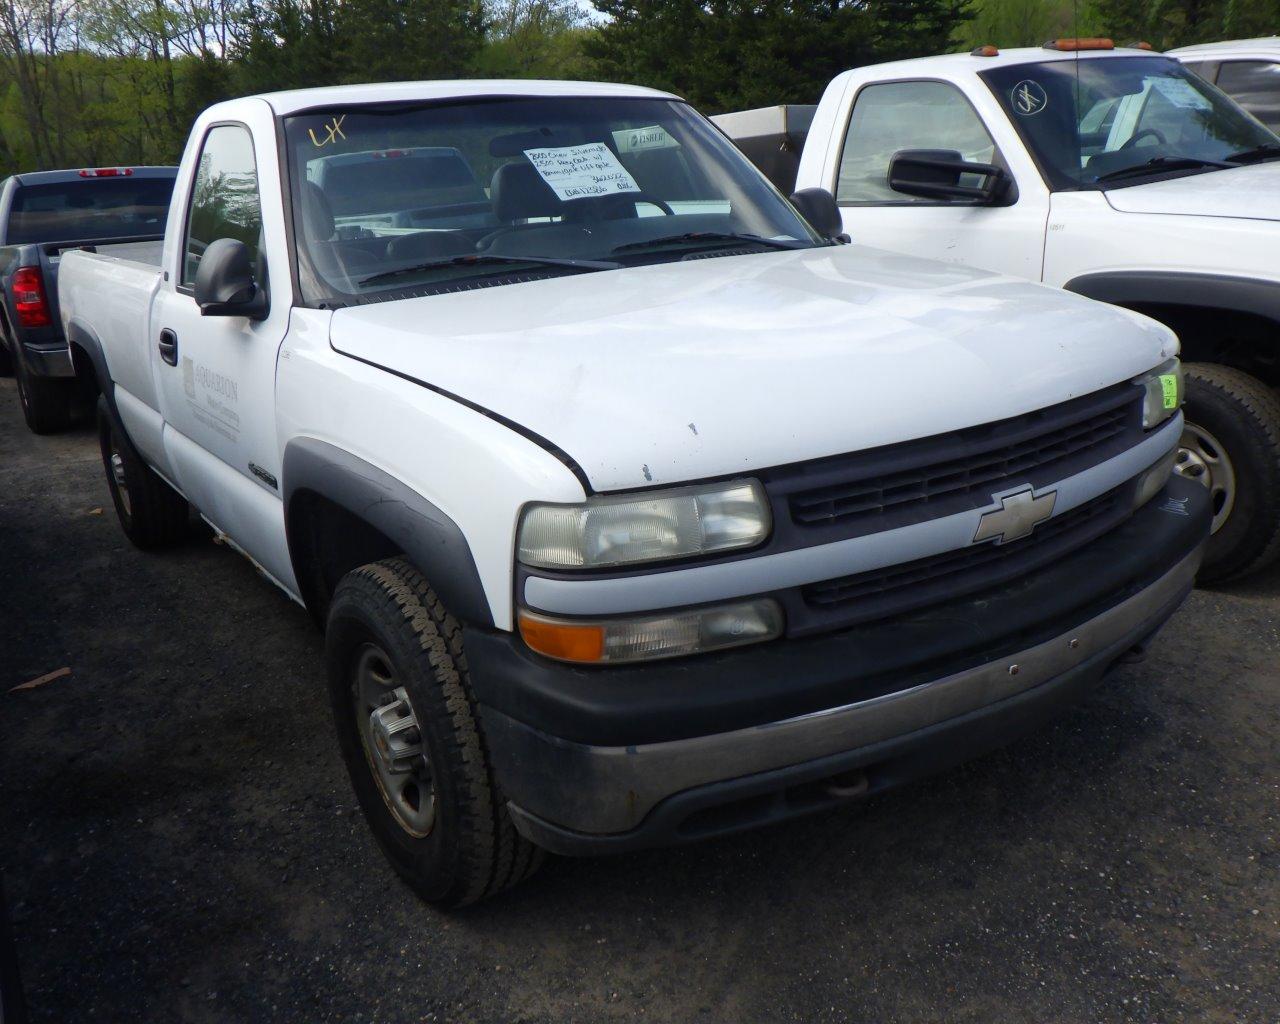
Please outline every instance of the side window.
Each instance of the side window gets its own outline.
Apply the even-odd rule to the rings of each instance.
[[[1274,131],[1280,131],[1280,63],[1265,61],[1230,61],[1222,63],[1217,82],[1218,87],[1231,96],[1257,118]]]
[[[990,164],[995,156],[994,144],[978,116],[958,88],[946,83],[919,81],[881,84],[864,87],[856,98],[844,144],[837,182],[837,200],[855,203],[929,203],[933,200],[911,197],[893,190],[887,185],[890,160],[897,151],[907,149],[957,150],[965,160]]]
[[[221,238],[236,238],[247,246],[257,269],[262,221],[256,166],[251,137],[247,129],[237,125],[223,125],[211,129],[204,141],[189,205],[183,263],[180,284],[187,286],[193,284],[203,252],[211,242]]]

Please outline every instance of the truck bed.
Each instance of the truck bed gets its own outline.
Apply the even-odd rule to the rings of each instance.
[[[710,118],[767,177],[786,195],[794,190],[800,156],[816,110],[816,105],[779,105],[770,107],[716,115]]]
[[[100,245],[95,246],[91,249],[100,255],[145,266],[151,269],[160,269],[162,262],[163,240],[143,240]]]

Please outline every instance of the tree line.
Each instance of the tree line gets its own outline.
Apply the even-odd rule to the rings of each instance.
[[[582,0],[4,0],[0,8],[0,173],[51,167],[174,162],[196,112],[220,99],[249,93],[341,83],[460,77],[581,78],[636,82],[674,91],[710,112],[783,102],[815,102],[828,78],[846,68],[988,42],[1003,46],[1036,44],[1059,34],[1109,34],[1121,41],[1143,38],[1160,47],[1280,30],[1280,0],[594,0],[591,8]]]

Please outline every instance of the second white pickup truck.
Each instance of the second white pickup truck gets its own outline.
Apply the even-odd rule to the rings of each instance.
[[[1147,318],[1027,282],[834,242],[816,232],[706,120],[677,98],[645,89],[577,83],[449,82],[347,87],[246,98],[212,107],[197,120],[182,161],[163,245],[67,253],[60,274],[61,311],[76,367],[101,390],[101,449],[123,530],[142,548],[179,541],[192,507],[325,628],[328,686],[341,749],[368,822],[395,868],[428,900],[454,906],[492,894],[530,874],[544,850],[583,854],[694,840],[853,801],[1008,740],[1077,697],[1168,619],[1190,589],[1210,523],[1208,491],[1170,473],[1183,422],[1175,336]],[[819,203],[808,211],[830,230],[836,212]]]
[[[862,67],[835,77],[816,108],[771,108],[716,118],[785,191],[823,189],[835,195],[847,234],[859,243],[1032,279],[1133,309],[1163,322],[1179,335],[1187,371],[1187,422],[1176,471],[1208,488],[1214,507],[1214,531],[1199,578],[1206,583],[1227,581],[1263,569],[1280,554],[1280,305],[1280,139],[1220,91],[1169,57],[1142,49],[1115,49],[1109,40],[1061,40],[1040,47],[1000,51],[991,46],[964,53]]]

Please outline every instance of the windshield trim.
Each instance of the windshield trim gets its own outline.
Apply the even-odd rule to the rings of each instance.
[[[300,237],[301,197],[296,185],[301,181],[287,133],[287,123],[290,119],[328,114],[358,112],[364,114],[394,116],[445,107],[457,107],[506,102],[553,99],[557,101],[604,100],[619,104],[642,103],[662,103],[684,108],[691,117],[711,128],[737,156],[742,173],[751,176],[789,209],[808,238],[797,242],[796,248],[818,248],[827,243],[762,171],[741,153],[724,132],[684,98],[660,91],[622,95],[585,90],[547,96],[537,93],[510,91],[415,99],[346,103],[325,102],[274,115],[288,257],[296,307],[328,310],[508,283],[521,283],[561,276],[554,268],[546,267],[483,275],[463,280],[455,279],[369,293],[345,293],[326,285],[304,289],[303,280],[306,275],[318,280],[320,275],[304,266]],[[619,269],[645,264],[629,262]],[[314,292],[326,292],[326,296],[312,298]],[[651,262],[678,262],[677,258]]]

